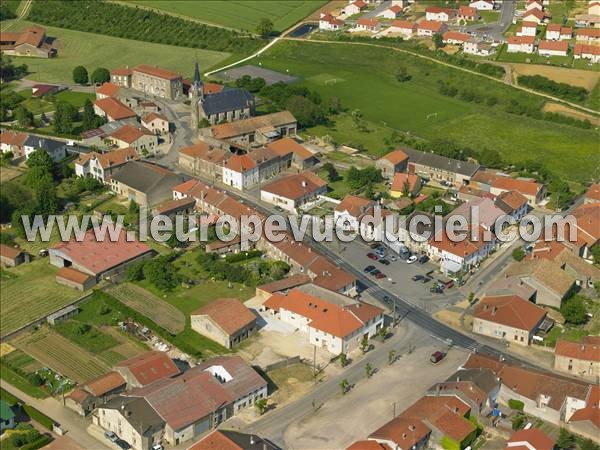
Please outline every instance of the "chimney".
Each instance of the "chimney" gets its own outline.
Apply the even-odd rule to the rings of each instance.
[[[409,430],[411,431],[415,431],[416,428],[415,425],[411,425],[413,424],[409,425]]]
[[[254,435],[251,434],[250,437],[250,445],[254,445],[255,443]]]
[[[307,187],[307,183],[304,179],[302,182],[302,187]]]
[[[492,316],[494,316],[496,314],[497,308],[495,305],[492,309]]]
[[[484,304],[483,306],[483,310],[485,311],[488,310],[489,306],[488,304]]]

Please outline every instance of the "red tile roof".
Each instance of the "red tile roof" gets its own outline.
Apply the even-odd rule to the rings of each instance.
[[[569,422],[590,421],[596,428],[600,429],[600,386],[592,386],[588,394],[586,407],[578,410],[574,412],[569,421]]]
[[[538,45],[538,50],[547,50],[560,51],[567,52],[569,45],[568,41],[557,41],[545,40],[541,40]]]
[[[536,22],[528,21],[522,21],[521,25],[523,26],[521,27],[532,28],[536,28],[537,30],[537,24]]]
[[[166,353],[155,351],[150,351],[134,357],[120,362],[115,365],[116,368],[127,368],[142,387],[148,385],[158,380],[173,377],[181,372]]]
[[[600,46],[584,44],[576,44],[574,48],[574,55],[600,55]]]
[[[396,165],[408,159],[408,155],[400,149],[397,149],[385,155],[381,158],[388,161],[394,165]],[[414,24],[412,22],[404,21],[394,21],[392,26],[397,26],[401,28],[405,26],[411,29]],[[401,25],[393,25],[397,22],[403,23]]]
[[[76,388],[66,397],[69,398],[79,404],[83,403],[86,399],[90,397],[89,393],[80,388]]]
[[[421,420],[414,418],[405,417],[402,413],[401,415],[393,419],[372,433],[369,437],[371,439],[390,441],[397,445],[401,449],[411,449],[415,445],[426,438],[431,432],[430,428]],[[363,447],[357,447],[356,450],[358,450]]]
[[[122,387],[127,383],[124,379],[117,371],[111,371],[106,374],[91,381],[88,381],[85,385],[86,390],[96,397],[99,397],[118,388]]]
[[[110,137],[128,144],[132,144],[139,139],[144,136],[153,136],[153,133],[143,127],[141,128],[136,127],[130,124],[126,124],[118,129],[110,135]]]
[[[119,68],[111,70],[111,75],[122,76],[127,76],[132,75],[132,69],[128,68]]]
[[[377,27],[380,23],[377,19],[367,18],[362,18],[357,21],[357,25],[360,25],[371,28]]]
[[[527,204],[528,201],[527,198],[520,193],[516,191],[506,191],[501,193],[497,196],[496,201],[501,200],[505,204],[510,207],[514,210],[517,210]]]
[[[174,80],[182,76],[173,71],[155,66],[143,64],[137,66],[133,68],[133,72],[134,71],[140,72],[152,76],[168,80]]]
[[[471,39],[471,36],[468,34],[455,31],[447,31],[442,36],[444,41],[452,40],[465,42]]]
[[[281,156],[284,156],[290,153],[294,154],[303,160],[307,159],[313,156],[313,153],[297,142],[291,138],[288,137],[268,143],[266,147]]]
[[[485,297],[476,305],[474,316],[475,318],[523,330],[530,332],[534,331],[536,326],[541,322],[546,315],[544,310],[534,304],[515,295],[508,295],[504,296]]]
[[[227,437],[223,433],[218,430],[215,430],[187,449],[189,450],[245,450]]]
[[[267,292],[272,293],[285,290],[312,282],[309,276],[304,274],[297,274],[272,282],[257,286],[257,289]]]
[[[189,147],[181,148],[178,153],[191,157],[200,159],[217,164],[223,163],[231,154],[228,150],[219,147],[215,147],[204,142],[199,142]]]
[[[82,284],[88,281],[92,277],[88,274],[86,274],[70,267],[63,267],[58,270],[56,274],[56,278],[59,278],[77,283]]]
[[[478,13],[478,12],[477,8],[466,6],[465,7],[464,5],[459,7],[458,11],[458,15],[460,16],[467,17],[477,17]]]
[[[404,29],[409,29],[413,31],[416,29],[417,25],[415,22],[404,20],[394,20],[391,22],[391,26],[394,27]],[[390,153],[395,153],[395,151],[394,151]],[[408,157],[404,154],[407,159]]]
[[[311,327],[340,338],[345,338],[365,326],[366,322],[382,314],[382,310],[367,303],[358,303],[354,305],[343,307],[320,298],[305,293],[294,288],[286,295],[275,293],[263,305],[277,311],[281,308],[293,312],[309,319],[309,323]],[[361,317],[356,317],[359,312]]]
[[[523,44],[534,44],[536,39],[532,36],[509,36],[508,39],[508,44],[522,45]],[[509,178],[507,177],[497,177],[500,178]]]
[[[346,448],[346,450],[392,450],[388,445],[379,443],[373,440],[360,440],[362,441],[357,441],[353,443],[353,444]]]
[[[358,196],[348,195],[335,207],[335,211],[340,212],[347,211],[351,216],[358,217],[366,212],[370,208],[375,204],[375,201]]]
[[[157,119],[167,122],[168,122],[168,118],[162,114],[155,112],[151,112],[142,118],[143,123],[148,123],[153,121]]]
[[[412,193],[418,180],[419,180],[419,176],[414,174],[402,173],[395,173],[391,186],[391,191],[399,192],[403,192],[405,188],[406,183],[408,182],[408,189],[409,193]]]
[[[418,29],[429,30],[434,32],[438,32],[442,29],[444,24],[443,23],[439,21],[430,20],[426,20],[421,22],[417,25]]]
[[[128,147],[127,148],[119,149],[104,153],[91,152],[80,156],[75,164],[82,165],[93,158],[96,158],[103,169],[113,166],[117,166],[132,160],[138,160],[139,156],[137,152],[134,148]]]
[[[559,339],[556,344],[555,350],[555,354],[561,356],[582,360],[600,362],[600,336],[588,336],[583,338],[581,342],[575,342]]]
[[[5,257],[10,259],[14,259],[18,257],[22,252],[22,250],[21,249],[5,245],[6,244],[0,244],[0,256]]]
[[[503,176],[497,176],[492,182],[491,187],[499,189],[516,191],[524,195],[535,196],[543,186],[543,185],[534,180],[521,179],[517,179],[509,177]],[[533,37],[530,38],[533,40]]]
[[[137,116],[135,112],[131,109],[116,99],[111,97],[107,97],[102,99],[96,100],[94,104],[113,120],[118,120]]]
[[[540,20],[544,20],[545,18],[550,17],[549,14],[546,13],[536,8],[528,11],[524,14],[524,18],[531,16],[535,16],[536,18]]]
[[[576,30],[576,36],[584,36],[596,38],[600,38],[600,28],[581,28]]]
[[[0,133],[0,143],[9,145],[22,146],[25,142],[29,136],[28,134],[11,130],[7,130]]]
[[[364,1],[360,0],[357,0],[352,3],[352,4],[356,6],[361,9],[365,8],[367,5]]]
[[[107,83],[103,83],[96,91],[96,94],[99,94],[104,95],[109,97],[113,97],[118,93],[120,88],[116,85],[110,82],[105,82]]]
[[[587,191],[585,195],[586,199],[600,201],[600,183],[593,183]],[[599,50],[600,50],[600,47],[594,47]]]
[[[320,190],[328,184],[312,172],[307,171],[299,174],[295,174],[283,177],[261,188],[261,190],[287,199],[296,200]]]
[[[225,162],[225,167],[231,170],[239,173],[243,173],[256,167],[258,167],[256,163],[250,156],[246,155],[240,155],[234,154]]]
[[[35,25],[33,25],[16,34],[18,35],[15,44],[17,46],[24,44],[28,44],[38,48],[42,44],[45,37],[46,30],[42,27]]]
[[[486,234],[482,227],[477,227],[476,233],[478,236],[478,240],[471,240],[471,231],[466,232],[467,236],[464,240],[457,242],[451,240],[444,226],[444,229],[439,231],[430,243],[431,246],[435,247],[441,251],[445,251],[460,257],[466,257],[478,251],[486,243],[482,237]],[[455,234],[460,235],[457,231]]]
[[[581,243],[585,242],[590,247],[597,244],[600,239],[600,203],[579,205],[571,214],[577,219],[577,242]]]
[[[538,428],[531,428],[526,430],[525,429],[514,432],[508,441],[507,444],[506,450],[513,450],[520,444],[528,448],[532,448],[536,450],[554,450],[555,441]]]
[[[256,316],[246,307],[242,303],[239,299],[231,298],[221,298],[213,301],[207,305],[191,313],[191,316],[202,315],[206,315],[226,333],[231,336],[240,330],[256,321]]]
[[[425,11],[428,13],[438,14],[443,12],[449,15],[452,15],[455,11],[450,8],[445,8],[434,6],[430,6],[432,7],[427,7]]]

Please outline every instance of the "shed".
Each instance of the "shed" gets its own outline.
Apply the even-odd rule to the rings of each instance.
[[[60,322],[68,319],[76,315],[79,310],[77,306],[73,305],[70,305],[48,316],[47,317],[47,322],[52,325],[55,325]]]

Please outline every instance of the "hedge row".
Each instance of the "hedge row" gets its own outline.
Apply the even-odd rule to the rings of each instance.
[[[27,415],[33,420],[37,422],[49,430],[52,431],[54,423],[52,419],[30,405],[26,404],[23,407],[23,408]]]

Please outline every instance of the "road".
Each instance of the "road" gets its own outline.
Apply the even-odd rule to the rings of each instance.
[[[516,2],[512,0],[506,0],[502,2],[500,11],[501,15],[499,21],[494,23],[474,25],[466,27],[466,30],[476,34],[477,36],[482,37],[485,35],[487,39],[501,42],[505,41],[504,33],[511,24],[516,6]]]

